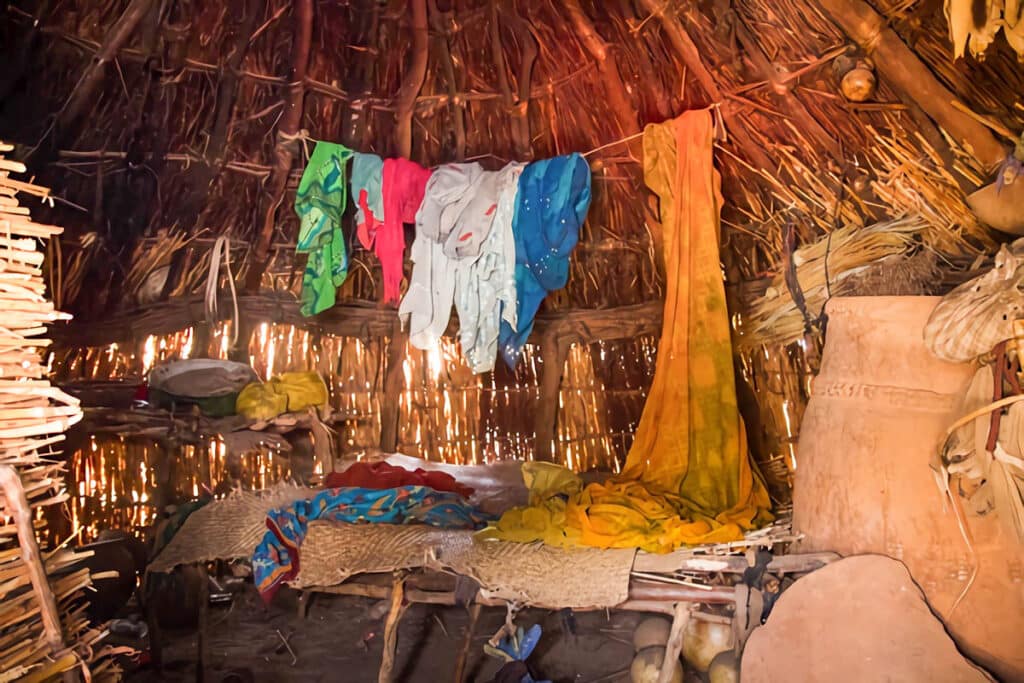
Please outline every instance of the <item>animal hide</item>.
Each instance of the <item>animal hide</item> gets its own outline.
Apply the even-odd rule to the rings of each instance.
[[[987,273],[961,285],[945,296],[932,313],[924,329],[925,345],[936,357],[953,362],[967,362],[989,352],[1000,342],[1013,338],[1013,321],[1024,316],[1024,252],[1024,239],[1013,243],[1013,252],[1004,245],[996,256],[994,267]]]

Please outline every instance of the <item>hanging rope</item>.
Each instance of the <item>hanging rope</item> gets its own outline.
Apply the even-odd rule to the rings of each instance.
[[[210,253],[210,262],[206,285],[205,299],[206,321],[214,325],[218,320],[218,308],[217,295],[219,286],[221,255],[222,254],[232,299],[233,309],[231,344],[232,349],[237,345],[239,331],[239,317],[237,295],[235,285],[234,276],[231,270],[230,257],[230,240],[228,236],[224,235],[217,238]]]

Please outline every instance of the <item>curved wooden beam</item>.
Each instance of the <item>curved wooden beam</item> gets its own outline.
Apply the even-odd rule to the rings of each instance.
[[[205,320],[205,305],[202,297],[192,296],[172,299],[105,317],[101,321],[76,319],[67,324],[52,324],[47,332],[57,348],[96,347],[140,341],[148,336],[172,334]],[[239,317],[254,323],[267,322],[292,325],[320,333],[366,339],[390,336],[398,320],[396,311],[371,305],[341,304],[313,317],[301,316],[295,295],[288,293],[266,293],[255,295],[240,295],[238,299]],[[532,340],[550,336],[555,342],[568,345],[574,342],[589,343],[601,340],[629,339],[646,334],[656,334],[660,332],[663,304],[660,300],[606,309],[575,309],[537,315]],[[213,324],[227,319],[233,306],[225,300],[218,308],[221,316],[218,321],[205,321]],[[444,335],[454,337],[458,333],[454,320]]]

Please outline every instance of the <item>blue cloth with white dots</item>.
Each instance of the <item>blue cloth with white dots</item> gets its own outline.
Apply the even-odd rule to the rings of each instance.
[[[591,176],[589,166],[582,155],[575,153],[538,161],[527,165],[520,176],[513,225],[516,253],[517,331],[503,320],[499,334],[499,349],[507,365],[514,370],[533,327],[535,317],[546,294],[566,286],[569,272],[569,256],[575,246],[591,200]]]

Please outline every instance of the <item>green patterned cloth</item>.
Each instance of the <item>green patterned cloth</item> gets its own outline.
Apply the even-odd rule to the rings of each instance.
[[[302,221],[295,251],[309,254],[303,276],[300,300],[300,310],[303,316],[312,316],[332,307],[336,301],[336,291],[347,278],[348,259],[341,223],[347,200],[346,164],[354,152],[343,145],[325,142],[317,142],[299,184],[295,201],[295,210]]]

